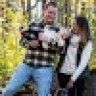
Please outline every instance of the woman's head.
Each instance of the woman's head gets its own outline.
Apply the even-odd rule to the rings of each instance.
[[[84,36],[87,41],[90,37],[90,30],[88,21],[86,17],[82,16],[77,16],[75,19],[75,24],[73,30],[74,28],[75,33],[81,34],[86,35]]]

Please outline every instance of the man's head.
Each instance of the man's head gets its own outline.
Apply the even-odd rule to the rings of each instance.
[[[57,7],[55,3],[54,2],[50,2],[44,6],[44,14],[43,12],[44,17],[44,21],[45,23],[52,24],[54,21],[57,15]]]

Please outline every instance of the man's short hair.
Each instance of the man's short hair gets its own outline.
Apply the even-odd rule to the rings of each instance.
[[[57,7],[57,4],[54,2],[48,2],[48,3],[44,5],[44,9],[46,9],[50,6]]]

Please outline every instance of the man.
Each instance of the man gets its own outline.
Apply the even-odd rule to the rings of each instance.
[[[48,37],[45,31],[43,34],[43,30],[41,33],[41,29],[44,29],[46,31],[53,32],[57,32],[60,30],[54,26],[54,21],[56,17],[57,12],[57,8],[55,3],[53,2],[49,2],[49,3],[45,5],[44,10],[44,14],[43,12],[44,18],[45,19],[41,22],[37,24],[35,23],[30,24],[31,28],[34,31],[27,31],[26,29],[25,33],[24,31],[25,35],[24,35],[22,31],[21,40],[21,42],[20,40],[21,45],[27,49],[27,53],[26,53],[24,61],[23,59],[23,64],[20,64],[17,68],[16,72],[12,75],[12,77],[8,83],[6,87],[6,89],[3,93],[4,96],[14,96],[18,91],[23,84],[27,82],[30,76],[36,81],[37,88],[37,92],[38,96],[51,96],[50,91],[52,83],[53,69],[54,64],[53,63],[53,59],[58,49],[58,43],[55,42],[54,38],[51,38],[55,36],[48,35]],[[38,28],[40,29],[38,33],[38,34],[33,33],[38,31],[36,31]],[[28,33],[27,36],[26,35],[26,33]],[[38,27],[37,29],[35,28]],[[36,36],[37,35],[39,36]],[[30,37],[32,38],[29,38]]]

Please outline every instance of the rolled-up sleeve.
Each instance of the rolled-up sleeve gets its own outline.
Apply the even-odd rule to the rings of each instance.
[[[31,43],[31,40],[29,40],[22,35],[21,34],[21,38],[19,42],[21,46],[23,46],[25,48],[29,48]]]

